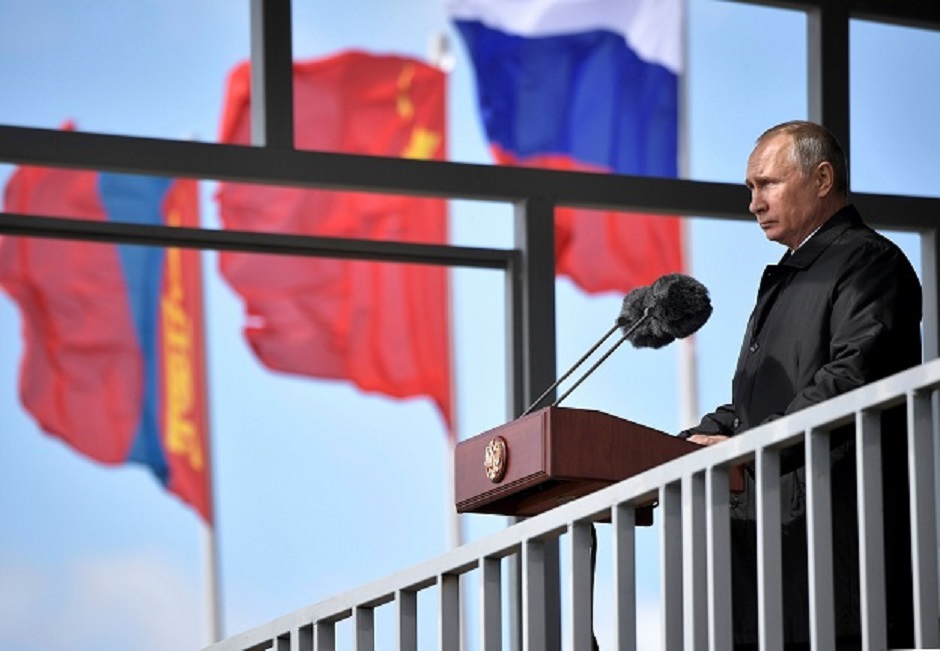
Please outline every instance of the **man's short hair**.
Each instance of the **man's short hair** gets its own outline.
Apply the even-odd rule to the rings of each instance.
[[[811,174],[821,162],[829,162],[833,169],[833,190],[844,196],[848,196],[848,182],[847,161],[843,148],[831,132],[821,125],[812,122],[796,120],[783,123],[770,128],[758,138],[757,144],[777,135],[790,135],[793,140],[791,155],[804,174]]]

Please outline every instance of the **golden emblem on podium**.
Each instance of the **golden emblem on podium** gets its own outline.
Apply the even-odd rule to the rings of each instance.
[[[497,483],[501,481],[505,475],[508,461],[508,448],[505,440],[502,436],[497,436],[490,440],[485,447],[484,458],[484,468],[486,475],[492,482]]]

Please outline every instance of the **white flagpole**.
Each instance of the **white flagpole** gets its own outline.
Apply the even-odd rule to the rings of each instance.
[[[208,520],[204,522],[203,548],[204,564],[203,574],[207,630],[210,644],[222,641],[224,634],[222,619],[221,590],[218,537],[216,529],[217,515],[214,496],[213,466],[214,458],[212,453],[211,436],[208,414],[209,407],[208,403],[207,378],[203,377],[203,393],[205,397],[206,418],[205,423],[205,484]]]
[[[456,362],[456,349],[454,333],[454,317],[451,270],[448,270],[448,331],[450,364],[451,426],[446,436],[444,467],[445,471],[444,480],[446,484],[444,494],[448,497],[445,506],[447,514],[448,547],[452,550],[458,548],[463,544],[463,534],[460,517],[456,510],[455,473],[455,451],[457,443],[460,439]]]
[[[451,429],[448,433],[447,444],[445,448],[445,481],[448,483],[444,493],[449,497],[447,509],[449,516],[448,535],[449,545],[452,550],[462,544],[461,520],[456,512],[454,477],[454,454],[459,435],[456,380],[456,348],[454,338],[454,316],[452,286],[452,272],[448,268],[448,351],[450,359],[450,379]],[[432,35],[429,45],[431,63],[445,73],[450,73],[455,63],[446,33],[441,32]]]
[[[205,465],[204,475],[208,520],[203,522],[203,548],[204,566],[203,577],[207,635],[210,644],[221,641],[224,634],[222,619],[220,570],[216,526],[217,518],[214,495],[213,464],[214,460],[209,413],[208,371],[207,364],[207,340],[205,310],[205,288],[202,259],[199,257],[198,269],[200,274],[199,295],[200,309],[202,316],[197,339],[200,343],[203,373],[197,380],[201,385],[197,388],[203,396],[203,406],[206,412],[203,421],[205,447],[203,457]],[[203,214],[201,188],[197,183],[198,216]],[[188,140],[196,141],[195,135],[189,135]]]
[[[224,635],[222,619],[220,567],[219,563],[218,540],[216,529],[217,515],[214,496],[213,465],[214,459],[209,416],[208,383],[207,369],[202,379],[202,390],[206,412],[204,423],[205,429],[205,448],[204,452],[205,474],[205,485],[208,519],[204,524],[204,579],[208,636],[210,644],[221,641]],[[201,341],[206,342],[205,331],[205,320],[203,319]],[[205,342],[201,354],[206,355]]]
[[[679,341],[678,357],[679,371],[679,428],[685,429],[699,422],[697,367],[695,334]],[[681,24],[682,68],[679,79],[678,114],[678,165],[680,178],[688,178],[690,172],[689,151],[689,118],[688,114],[689,98],[688,69],[689,62],[688,49],[688,15],[689,5],[688,0],[681,2]],[[685,272],[691,274],[691,244],[689,234],[690,225],[687,218],[682,216],[680,226],[680,240],[683,253]]]
[[[208,630],[210,644],[220,641],[223,635],[221,604],[221,591],[217,541],[214,523],[206,523],[204,529],[204,540],[205,570],[204,574],[206,606]]]
[[[452,270],[448,268],[448,329],[450,368],[450,416],[451,424],[450,429],[446,434],[444,473],[447,521],[448,547],[452,550],[459,548],[464,543],[461,518],[456,509],[455,472],[455,451],[457,443],[460,439],[457,381],[456,349],[454,331],[454,301],[452,289]],[[461,596],[461,622],[467,622],[467,599]],[[460,650],[467,649],[466,630],[461,625],[460,640]],[[462,586],[460,591],[465,591],[466,587]]]
[[[462,522],[456,510],[455,475],[455,449],[460,437],[457,382],[456,348],[454,330],[454,306],[452,269],[448,269],[448,351],[450,362],[450,425],[445,446],[444,473],[446,503],[448,548],[454,550],[463,544]],[[429,56],[431,63],[445,73],[450,73],[455,65],[455,58],[451,50],[446,32],[432,34],[429,44]],[[462,629],[460,636],[461,649],[467,648],[466,631]],[[461,599],[462,609],[461,620],[466,622],[466,599]]]

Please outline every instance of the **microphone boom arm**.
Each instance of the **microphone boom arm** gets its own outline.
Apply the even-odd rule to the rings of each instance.
[[[612,335],[622,324],[622,317],[620,317],[611,329],[570,368],[565,374],[560,377],[550,386],[522,413],[520,417],[530,414],[536,406],[540,404],[545,397],[555,389],[566,379]],[[560,397],[550,406],[556,406],[586,379],[602,363],[643,323],[650,317],[650,310],[647,306],[640,318],[627,329],[621,338]]]

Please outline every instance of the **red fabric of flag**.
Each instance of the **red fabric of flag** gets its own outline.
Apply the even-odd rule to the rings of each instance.
[[[425,395],[435,402],[449,430],[451,421],[449,292],[446,267],[224,252],[220,254],[221,273],[244,300],[246,315],[245,336],[261,362],[271,369],[308,376],[351,381],[362,390],[400,398]],[[446,159],[445,76],[440,70],[408,58],[349,51],[331,57],[294,64],[295,145],[300,149],[440,160]],[[437,199],[222,183],[218,195],[223,224],[229,229],[405,242],[442,243],[448,242],[447,202]],[[229,77],[220,138],[225,143],[250,144],[250,70],[247,63],[236,67]]]
[[[612,291],[625,293],[637,287],[650,284],[662,275],[686,271],[681,219],[676,217],[622,212],[610,212],[558,206],[555,211],[555,251],[556,275],[568,277],[585,292],[592,294]],[[603,170],[575,162],[563,156],[535,156],[522,160],[494,145],[491,150],[497,163],[504,165],[533,167],[572,171],[603,172]]]
[[[42,429],[59,437],[78,450],[101,462],[119,463],[127,457],[139,416],[144,364],[136,342],[131,316],[126,303],[115,299],[128,293],[116,250],[112,245],[78,241],[68,242],[50,239],[1,237],[0,242],[0,284],[21,308],[25,352],[21,364],[19,385],[22,404],[37,420]],[[9,212],[104,221],[104,211],[96,190],[97,174],[92,172],[26,167],[16,170],[5,189],[5,210]]]
[[[615,213],[563,207],[556,209],[555,225],[556,247],[556,274],[568,277],[587,293],[599,293],[609,291],[627,292],[636,287],[650,284],[664,274],[685,271],[681,232],[681,221],[677,218],[635,213]]]

